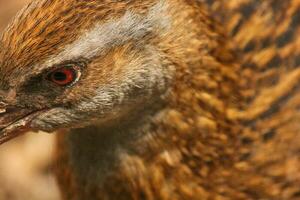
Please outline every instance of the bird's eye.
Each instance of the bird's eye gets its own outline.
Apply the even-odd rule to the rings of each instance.
[[[48,80],[60,86],[66,86],[72,84],[78,80],[80,73],[79,68],[78,70],[76,66],[66,66],[54,70],[47,74],[47,80]]]

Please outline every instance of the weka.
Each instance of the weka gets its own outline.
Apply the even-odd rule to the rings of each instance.
[[[300,41],[296,36],[299,31],[300,11],[300,0],[283,1],[275,0],[255,0],[205,1],[181,0],[92,0],[88,1],[70,0],[41,0],[33,2],[20,12],[4,32],[0,40],[1,143],[11,139],[29,130],[57,131],[56,173],[63,197],[68,200],[144,200],[236,200],[243,199],[286,200],[300,199],[300,118],[299,69]]]

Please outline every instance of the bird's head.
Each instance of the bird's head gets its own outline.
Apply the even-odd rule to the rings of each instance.
[[[171,79],[176,62],[183,62],[180,56],[184,57],[185,53],[176,47],[181,44],[189,46],[189,41],[181,39],[176,28],[182,23],[182,34],[189,35],[188,28],[195,22],[174,19],[182,8],[174,6],[178,1],[167,0],[125,1],[110,0],[106,1],[93,0],[89,1],[67,0],[41,0],[34,1],[21,11],[3,33],[0,39],[0,142],[1,143],[29,130],[41,130],[50,132],[63,128],[81,127],[94,123],[105,123],[129,117],[148,108],[153,102],[160,101],[166,92]]]

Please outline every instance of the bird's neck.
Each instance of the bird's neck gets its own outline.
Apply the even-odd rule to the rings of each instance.
[[[122,160],[122,156],[124,156],[137,153],[139,147],[135,145],[145,130],[146,124],[141,125],[138,127],[134,127],[130,125],[120,125],[122,124],[111,127],[92,126],[79,129],[74,129],[65,137],[66,147],[65,147],[69,154],[70,163],[75,173],[78,177],[77,178],[83,181],[87,179],[90,180],[94,180],[98,185],[102,182],[112,173],[118,168]]]
[[[125,122],[120,121],[112,124],[109,123],[96,126],[90,126],[78,129],[74,129],[57,134],[58,142],[56,155],[58,159],[58,164],[67,170],[70,177],[65,176],[64,172],[58,171],[57,177],[74,182],[74,190],[80,189],[82,185],[88,184],[97,187],[105,187],[112,178],[119,174],[121,168],[130,165],[128,161],[132,157],[138,157],[147,159],[151,159],[150,157],[155,155],[157,151],[164,149],[164,145],[162,139],[166,137],[158,134],[164,134],[156,129],[163,126],[165,113],[171,110],[163,105],[159,105],[154,110],[142,112],[134,117],[127,116],[128,119],[124,119]],[[82,198],[86,198],[88,194],[83,194]],[[63,168],[57,167],[61,170]],[[58,182],[63,183],[63,181]]]

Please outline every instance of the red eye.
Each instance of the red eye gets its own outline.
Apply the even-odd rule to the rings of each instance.
[[[57,69],[49,73],[47,77],[48,80],[56,84],[61,86],[65,86],[71,84],[75,81],[76,81],[78,74],[74,67],[63,67],[58,69]]]

